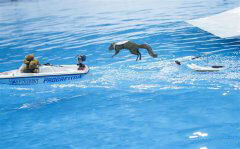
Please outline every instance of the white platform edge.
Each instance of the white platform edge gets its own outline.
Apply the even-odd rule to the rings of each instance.
[[[218,14],[202,18],[191,20],[185,21],[190,24],[191,24],[216,36],[223,38],[239,38],[240,36],[240,7],[238,7],[231,10],[226,11]]]

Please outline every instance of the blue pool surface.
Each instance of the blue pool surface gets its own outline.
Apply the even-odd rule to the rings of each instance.
[[[32,53],[43,63],[62,64],[76,64],[76,55],[83,54],[87,56],[86,64],[90,67],[90,71],[86,76],[79,80],[37,85],[16,86],[12,85],[0,85],[0,149],[77,149],[94,148],[109,149],[121,148],[186,149],[235,149],[240,148],[240,119],[239,115],[240,105],[240,52],[240,41],[236,39],[222,39],[188,24],[184,21],[211,15],[235,8],[240,6],[240,0],[147,0],[129,0],[125,1],[117,0],[64,0],[0,0],[0,72],[16,69],[21,65],[25,55]],[[152,46],[158,58],[151,58],[145,50],[141,48],[142,61],[135,61],[137,56],[130,54],[126,49],[112,59],[113,52],[108,51],[109,45],[113,42],[123,41],[130,40],[140,44],[147,43]],[[190,63],[205,65],[224,65],[228,69],[218,72],[194,72],[185,66]],[[189,56],[199,56],[203,52],[211,52],[221,50],[221,51],[199,60],[184,62],[180,67],[173,62],[178,58]]]

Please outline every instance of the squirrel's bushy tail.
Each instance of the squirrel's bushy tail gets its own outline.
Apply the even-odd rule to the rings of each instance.
[[[158,55],[154,53],[151,47],[152,46],[150,46],[147,44],[142,44],[138,47],[146,49],[148,51],[149,55],[153,57],[154,58],[156,58]]]

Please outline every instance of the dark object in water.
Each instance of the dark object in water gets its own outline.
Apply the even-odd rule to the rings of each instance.
[[[176,64],[181,65],[181,63],[180,62],[176,60],[175,62]]]
[[[225,66],[212,66],[212,68],[223,68]]]

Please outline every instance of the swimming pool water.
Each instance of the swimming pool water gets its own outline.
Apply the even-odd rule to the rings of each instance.
[[[227,149],[240,148],[239,139],[240,120],[239,116],[240,102],[239,89],[240,91],[239,67],[240,63],[239,40],[235,39],[221,39],[186,23],[186,20],[198,18],[222,12],[239,6],[240,2],[236,0],[212,0],[177,0],[129,0],[125,1],[115,0],[91,0],[87,1],[79,0],[58,1],[54,0],[20,0],[16,1],[0,0],[0,72],[19,68],[26,54],[34,53],[41,63],[64,64],[76,64],[76,55],[83,54],[87,56],[86,64],[90,67],[90,73],[80,80],[63,82],[54,84],[22,86],[0,85],[0,149],[21,148],[51,148],[65,149],[72,148],[156,148],[179,149]],[[126,49],[112,59],[113,52],[108,51],[109,43],[128,40],[138,43],[149,43],[158,55],[158,59],[150,57],[144,49],[141,50],[143,60],[135,62],[136,56],[130,54]],[[223,65],[228,68],[224,71],[209,73],[194,72],[185,66],[190,63],[205,65]],[[184,63],[180,67],[174,63],[177,58],[187,56],[197,56],[204,52],[209,52],[222,50],[199,60]]]

